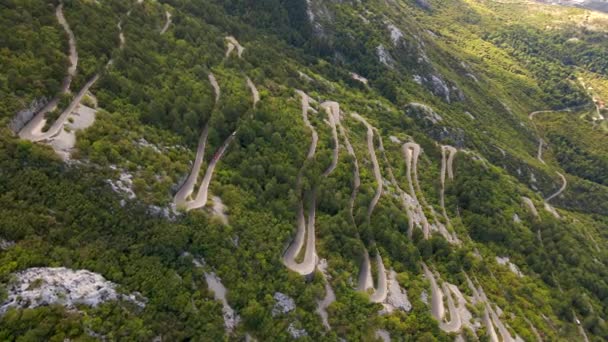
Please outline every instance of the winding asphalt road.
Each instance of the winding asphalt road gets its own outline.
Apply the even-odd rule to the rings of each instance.
[[[344,140],[347,150],[348,154],[353,158],[353,188],[349,202],[349,212],[352,223],[355,224],[354,215],[354,205],[361,181],[360,180],[360,174],[358,162],[355,152],[352,145],[349,140],[348,136],[341,122],[338,122],[338,127],[341,134]]]
[[[414,201],[414,206],[421,220],[422,227],[424,238],[428,239],[430,235],[430,225],[418,200],[414,186],[414,178],[417,187],[419,188],[417,177],[417,162],[420,152],[420,146],[415,143],[409,142],[402,145],[402,150],[405,158],[408,182],[411,196]],[[414,177],[411,176],[413,172]]]
[[[186,210],[190,211],[189,210],[201,208],[205,206],[208,200],[208,190],[211,180],[213,176],[214,170],[217,164],[235,137],[237,132],[235,130],[224,142],[218,150],[212,159],[207,167],[206,171],[198,191],[197,195],[194,200],[186,203]]]
[[[382,195],[383,189],[383,181],[381,173],[379,164],[377,158],[373,141],[374,137],[374,127],[368,123],[365,119],[358,114],[352,112],[351,116],[365,125],[367,129],[367,145],[371,160],[373,165],[373,169],[374,177],[376,181],[377,185],[374,197],[372,199],[368,208],[367,217],[368,224],[372,214],[379,200]]]
[[[371,272],[371,265],[368,251],[367,248],[364,252],[364,258],[361,266],[361,270],[359,276],[358,291],[365,292],[370,288],[374,289],[373,293],[370,296],[370,301],[374,303],[381,303],[385,301],[388,293],[388,285],[386,272],[384,264],[379,252],[376,255],[376,260],[378,277],[377,286],[374,288]]]
[[[198,142],[197,152],[193,166],[191,171],[188,177],[182,186],[179,190],[174,197],[174,202],[177,207],[187,207],[187,200],[192,193],[200,172],[200,171],[204,157],[205,150],[208,134],[209,125],[205,125]]]
[[[339,142],[337,130],[337,125],[340,121],[340,107],[338,103],[332,101],[328,101],[321,104],[321,108],[325,109],[328,115],[328,120],[332,132],[332,136],[334,143],[332,161],[330,165],[327,170],[323,174],[323,176],[326,177],[334,171],[337,166],[339,155]]]
[[[313,192],[309,207],[308,226],[304,214],[304,199],[300,198],[297,215],[297,229],[295,237],[283,255],[283,262],[287,268],[302,275],[308,275],[314,272],[317,261],[316,250],[315,227],[314,223],[316,206],[315,195]],[[318,135],[308,118],[308,113],[312,99],[305,92],[297,91],[301,98],[302,108],[302,117],[306,127],[311,131],[311,144],[305,160],[309,161],[314,157],[318,141]],[[307,163],[305,162],[298,174],[296,181],[297,192],[301,192],[301,184],[304,170]],[[305,235],[306,237],[306,249],[303,262],[299,264],[296,259],[304,245]]]
[[[72,80],[76,73],[78,61],[78,56],[75,37],[63,13],[63,3],[61,2],[57,7],[55,13],[58,21],[68,36],[69,56],[70,65],[68,68],[66,77],[65,77],[60,90],[60,94],[68,93],[69,91]],[[59,102],[60,95],[57,95],[46,105],[20,130],[19,135],[20,138],[32,141],[40,141],[39,136],[43,134],[42,130],[46,123],[46,119],[45,117],[48,112],[54,111]]]
[[[442,210],[443,216],[449,224],[450,221],[445,208],[445,188],[446,174],[450,181],[454,179],[453,167],[453,163],[454,157],[457,151],[454,147],[445,145],[441,149],[442,153],[441,172],[441,184],[440,199],[440,203]]]
[[[437,321],[442,322],[445,315],[445,310],[443,302],[443,292],[439,287],[436,280],[434,275],[424,262],[422,264],[425,276],[431,284],[431,312],[433,316]]]

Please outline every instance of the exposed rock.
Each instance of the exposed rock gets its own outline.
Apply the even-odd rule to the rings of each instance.
[[[314,81],[311,77],[304,73],[300,71],[298,71],[298,74],[300,78],[308,82],[312,82]]]
[[[425,290],[424,289],[421,293],[420,298],[422,302],[428,305],[429,304],[428,297],[428,292]]]
[[[439,97],[442,97],[446,102],[450,103],[450,89],[442,78],[436,75],[431,75],[431,85],[432,87],[431,92],[435,95]]]
[[[356,73],[352,72],[351,73],[351,77],[355,80],[360,82],[366,85],[368,84],[368,79]]]
[[[226,205],[222,202],[221,198],[217,196],[213,196],[212,199],[212,212],[213,216],[219,218],[219,220],[223,223],[221,224],[227,225],[228,223],[228,218],[226,214],[226,209],[227,209]]]
[[[78,305],[96,306],[104,302],[122,299],[132,302],[141,307],[145,307],[145,299],[140,299],[138,292],[130,295],[121,295],[116,292],[116,284],[108,281],[101,275],[87,270],[73,270],[62,267],[54,268],[47,268],[41,267],[28,269],[15,274],[16,280],[8,285],[8,298],[0,307],[0,313],[6,312],[10,307],[27,308],[32,308],[54,304],[62,305],[68,308],[73,308]]]
[[[521,223],[522,222],[518,214],[515,213],[513,216],[513,222],[517,224]]]
[[[391,340],[389,332],[383,329],[378,329],[375,333],[376,338],[381,340],[384,342],[390,342]]]
[[[397,280],[397,273],[393,270],[389,271],[388,288],[388,294],[386,302],[384,305],[384,310],[389,313],[397,309],[409,312],[411,310],[412,306],[407,296],[407,291],[400,286]]]
[[[496,260],[500,265],[508,266],[509,270],[515,274],[519,277],[523,277],[523,273],[519,270],[518,266],[510,262],[510,258],[508,257],[498,257],[497,255]]]
[[[15,242],[11,241],[3,240],[5,239],[0,239],[0,250],[6,250],[14,246],[15,244]]]
[[[328,38],[325,30],[324,23],[332,23],[333,21],[332,15],[326,5],[323,1],[315,0],[306,0],[307,6],[307,14],[308,18],[313,30],[313,34],[318,37],[323,38]]]
[[[451,143],[455,147],[461,149],[465,147],[466,135],[465,131],[461,128],[445,127],[435,127],[429,131],[429,135],[439,142],[447,142]]]
[[[38,112],[50,101],[44,97],[39,99],[34,99],[27,108],[20,111],[14,117],[9,124],[9,128],[16,133],[20,131],[35,115]]]
[[[132,199],[137,198],[132,188],[133,186],[132,179],[133,175],[125,172],[121,172],[119,180],[115,181],[111,180],[107,180],[111,187],[114,192],[121,193],[125,193],[128,199]]]
[[[390,34],[391,40],[394,46],[397,46],[399,42],[404,35],[402,31],[394,25],[393,24],[389,24],[388,27]]]
[[[394,62],[394,60],[388,51],[384,46],[384,45],[381,44],[376,47],[376,53],[378,58],[380,62],[386,66],[391,67],[393,66]]]
[[[287,295],[280,292],[276,292],[273,296],[276,302],[274,307],[272,311],[272,315],[275,316],[279,314],[285,314],[295,310],[296,307],[295,302],[292,298]]]
[[[205,274],[205,279],[210,289],[214,294],[214,298],[222,303],[223,309],[223,315],[226,331],[232,332],[239,322],[240,318],[233,308],[228,304],[226,297],[227,290],[222,283],[221,280],[215,273],[211,272],[210,273],[206,272]]]
[[[295,327],[294,323],[290,323],[290,324],[288,327],[288,331],[292,338],[297,339],[298,339],[302,337],[308,336],[308,334],[306,330],[304,329],[299,329]]]
[[[429,121],[432,124],[436,124],[444,119],[438,114],[430,107],[426,105],[418,103],[411,103],[406,106],[405,111],[407,115],[419,120]]]
[[[157,216],[162,217],[171,221],[175,220],[177,215],[179,215],[179,213],[177,209],[173,203],[172,202],[170,207],[162,207],[154,205],[149,205],[148,208],[148,213],[153,216]]]
[[[149,142],[144,138],[140,138],[135,142],[138,146],[146,148],[151,148],[153,151],[157,153],[161,153],[162,152],[160,148],[157,146]]]

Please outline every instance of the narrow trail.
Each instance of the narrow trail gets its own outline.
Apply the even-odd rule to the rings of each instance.
[[[543,149],[543,147],[545,144],[544,140],[541,137],[539,140],[538,152],[537,153],[537,158],[541,163],[546,164],[542,157]]]
[[[294,239],[284,253],[283,260],[284,265],[291,270],[305,276],[314,272],[317,262],[315,234],[315,211],[316,203],[314,190],[309,207],[308,224],[304,214],[304,203],[303,194],[300,194],[301,197],[297,213],[297,230]],[[311,131],[311,144],[305,161],[309,161],[315,156],[318,139],[318,135],[308,118],[308,112],[311,108],[309,103],[313,100],[305,93],[298,90],[297,93],[301,96],[302,110],[302,117],[306,127]],[[301,193],[301,184],[306,162],[305,162],[297,175],[296,184],[297,192]],[[304,245],[305,236],[306,238],[306,249],[303,262],[297,263],[296,259]]]
[[[329,283],[330,276],[327,271],[328,266],[327,261],[324,259],[320,260],[317,267],[322,274],[325,281],[324,287],[325,287],[326,296],[321,300],[317,300],[317,308],[316,312],[321,316],[323,324],[327,330],[331,330],[331,327],[329,323],[327,309],[336,299],[335,294]]]
[[[260,96],[258,91],[255,85],[248,76],[246,79],[247,85],[250,89],[252,94],[253,107],[255,108],[260,99]]]
[[[321,108],[325,110],[328,116],[328,121],[332,132],[332,136],[334,143],[332,161],[330,165],[327,170],[323,173],[323,177],[326,177],[334,171],[337,166],[339,155],[339,142],[337,130],[337,125],[340,121],[340,107],[338,103],[332,101],[328,101],[321,104]]]
[[[533,216],[538,218],[539,216],[538,212],[534,204],[530,198],[526,197],[522,197],[522,200],[524,203],[529,209]]]
[[[367,129],[367,142],[368,152],[370,156],[373,166],[373,171],[375,180],[377,184],[375,193],[372,199],[368,208],[367,215],[367,220],[369,224],[372,214],[382,195],[384,185],[379,164],[377,158],[374,145],[374,127],[368,123],[365,119],[358,114],[352,112],[351,116],[365,125]]]
[[[215,96],[215,102],[218,103],[220,98],[221,92],[221,90],[216,78],[215,77],[213,73],[209,73],[208,78],[214,90]]]
[[[535,116],[539,114],[550,113],[555,113],[572,112],[583,108],[587,106],[588,105],[583,105],[579,106],[572,107],[556,110],[543,110],[531,112],[528,116],[530,120],[533,120]]]
[[[117,27],[119,30],[119,41],[120,41],[119,45],[119,49],[123,49],[125,45],[126,41],[123,31],[122,26],[122,20],[118,22]]]
[[[236,48],[238,57],[238,58],[242,58],[242,54],[245,49],[233,36],[228,36],[224,38],[227,42],[228,47],[225,56],[227,59]]]
[[[56,16],[60,24],[68,35],[70,67],[68,69],[68,76],[64,82],[65,89],[61,92],[65,92],[69,87],[71,82],[71,78],[75,76],[78,62],[78,55],[76,47],[76,42],[75,37],[71,29],[64,16],[63,11],[63,1],[56,7]]]
[[[370,258],[367,249],[365,249],[359,277],[357,290],[361,292],[367,292],[368,289],[373,289],[373,292],[370,296],[370,301],[374,303],[381,303],[386,300],[388,292],[388,285],[386,272],[382,258],[378,251],[376,255],[376,259],[378,278],[376,287],[374,287],[371,272]]]
[[[166,21],[163,27],[160,32],[160,35],[163,35],[168,29],[172,22],[171,16],[172,17],[171,13],[167,11],[165,11]]]
[[[78,61],[78,56],[75,37],[63,13],[63,1],[56,8],[55,14],[58,21],[66,33],[68,37],[69,53],[68,57],[70,62],[70,65],[67,70],[67,74],[63,81],[59,94],[69,93],[72,80],[76,73]],[[32,141],[40,141],[35,139],[38,135],[42,134],[42,130],[46,123],[46,114],[56,109],[61,95],[57,95],[39,111],[35,115],[20,131],[19,134],[20,138]]]
[[[573,309],[572,311],[574,317],[575,323],[576,325],[577,323],[579,332],[583,338],[583,339],[585,342],[589,342],[589,340],[584,328],[580,323],[580,322]]]
[[[564,175],[559,172],[556,172],[560,178],[561,178],[563,183],[559,190],[553,194],[546,198],[545,197],[545,202],[549,202],[552,199],[558,196],[566,189],[568,184],[567,181],[567,180]]]

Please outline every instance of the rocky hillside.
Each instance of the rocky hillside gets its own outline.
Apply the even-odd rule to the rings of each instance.
[[[579,7],[557,6],[531,1],[445,0],[338,1],[150,0],[7,0],[0,9],[0,340],[275,341],[602,341],[608,339],[608,152],[608,38],[608,18],[592,0]]]

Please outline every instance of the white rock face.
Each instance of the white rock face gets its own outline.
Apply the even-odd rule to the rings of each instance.
[[[384,342],[390,342],[391,340],[389,332],[383,329],[378,329],[375,333],[376,338],[379,339]]]
[[[518,214],[514,213],[516,214],[513,214],[513,222],[517,224],[521,223],[521,220]]]
[[[360,82],[366,85],[369,83],[368,79],[356,73],[352,72],[351,73],[351,77],[355,80]]]
[[[128,199],[132,199],[137,198],[132,188],[133,185],[132,180],[133,175],[124,172],[122,172],[118,181],[107,180],[111,187],[114,192],[121,193],[125,193]]]
[[[0,250],[6,250],[14,246],[16,244],[12,241],[8,241],[3,239],[0,239]]]
[[[396,46],[401,38],[404,36],[403,32],[393,24],[389,24],[388,27],[390,34],[392,43]]]
[[[15,274],[16,281],[8,286],[8,299],[0,307],[0,314],[5,313],[10,307],[25,308],[33,308],[46,305],[57,304],[72,308],[78,304],[92,306],[96,306],[104,302],[123,299],[135,302],[138,306],[142,307],[146,304],[137,299],[135,294],[127,296],[119,295],[115,289],[117,284],[107,281],[102,275],[85,270],[74,270],[61,267],[57,268],[31,268]]]
[[[296,307],[295,302],[292,298],[287,295],[280,292],[276,292],[273,297],[275,299],[276,303],[272,311],[272,315],[275,316],[279,314],[285,314],[295,310]]]
[[[212,273],[205,273],[205,278],[208,285],[214,294],[215,299],[220,301],[223,306],[223,316],[226,329],[229,332],[233,331],[240,321],[240,317],[236,313],[232,307],[228,303],[226,297],[227,290],[222,283],[221,280],[215,273],[211,272]]]
[[[509,257],[498,257],[497,255],[496,260],[498,264],[507,266],[511,272],[515,274],[519,277],[523,277],[523,273],[520,270],[517,265],[516,265],[511,262]]]
[[[384,309],[388,314],[396,309],[403,310],[409,312],[412,307],[407,295],[407,291],[400,286],[397,280],[397,273],[393,270],[389,271],[388,288],[388,296],[385,304],[384,304]]]
[[[376,51],[377,55],[378,58],[381,63],[387,66],[392,66],[393,62],[393,59],[386,48],[381,44],[376,47]]]
[[[308,334],[306,330],[304,329],[299,329],[295,327],[294,323],[290,323],[288,330],[289,334],[295,339],[298,339],[302,337],[308,336]]]

